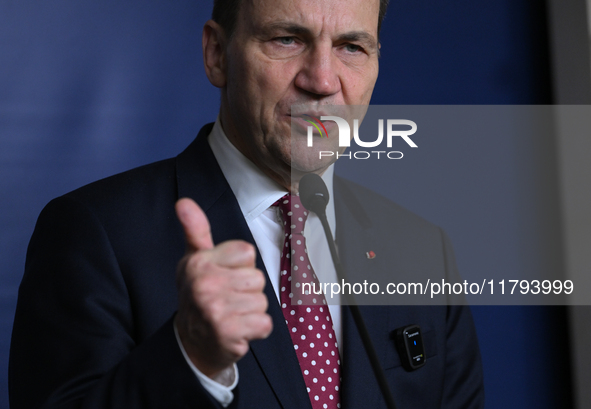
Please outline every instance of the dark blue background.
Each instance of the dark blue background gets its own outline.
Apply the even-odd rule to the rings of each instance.
[[[1,0],[0,9],[0,265],[0,408],[7,408],[7,365],[12,319],[28,241],[40,210],[51,198],[102,177],[178,153],[192,140],[203,123],[215,120],[219,103],[218,92],[203,75],[201,52],[201,27],[210,14],[211,4],[187,0],[147,1]],[[393,0],[383,26],[380,75],[372,102],[378,104],[551,104],[545,6],[540,0],[479,0],[437,1]],[[423,166],[394,173],[388,187],[394,186],[394,200],[445,228],[454,243],[460,271],[487,269],[517,276],[523,271],[561,267],[554,140],[517,139],[499,135],[498,141],[482,140],[475,134],[473,140],[440,140],[438,154],[425,158]],[[565,408],[571,406],[566,318],[564,309],[544,307],[477,307],[473,308],[484,362],[488,408]],[[348,176],[381,190],[375,175],[353,174]],[[487,161],[477,161],[471,153],[475,149],[491,151]]]

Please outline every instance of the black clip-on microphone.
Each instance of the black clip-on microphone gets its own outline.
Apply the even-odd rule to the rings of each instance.
[[[329,226],[325,211],[329,200],[329,196],[327,188],[320,176],[314,173],[310,173],[303,176],[299,183],[299,189],[300,199],[305,208],[317,214],[322,224],[327,239],[335,269],[339,279],[348,282],[346,275],[341,265],[336,249],[333,236]],[[384,372],[379,361],[359,308],[352,297],[346,297],[355,323],[370,361],[373,371],[388,409],[396,409],[393,397],[387,383]]]

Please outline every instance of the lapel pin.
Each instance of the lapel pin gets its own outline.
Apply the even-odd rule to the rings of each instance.
[[[366,252],[366,257],[369,259],[374,259],[376,256],[375,252],[370,250],[371,251]]]

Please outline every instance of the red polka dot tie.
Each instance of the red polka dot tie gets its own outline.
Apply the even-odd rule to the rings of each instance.
[[[316,292],[319,292],[319,282],[308,258],[305,239],[303,233],[308,212],[302,205],[298,196],[286,195],[274,204],[279,207],[283,220],[285,239],[281,256],[280,298],[282,309],[300,365],[313,409],[331,409],[340,408],[340,358],[330,313],[324,295],[308,291],[308,285],[304,295],[302,291],[305,283],[315,284]]]

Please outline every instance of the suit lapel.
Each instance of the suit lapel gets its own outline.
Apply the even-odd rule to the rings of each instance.
[[[337,241],[342,264],[350,279],[357,281],[350,272],[363,271],[365,276],[370,276],[372,272],[372,263],[365,255],[366,251],[376,248],[374,244],[374,227],[371,220],[358,200],[342,179],[335,177],[334,188],[336,218],[337,222]],[[347,306],[343,306],[342,311],[343,342],[342,391],[342,404],[344,408],[368,407],[375,408],[385,407],[378,385],[350,311]],[[383,329],[388,323],[389,318],[387,309],[382,307],[368,306],[360,306],[360,310],[370,334],[380,362],[385,363],[388,352],[388,339],[383,336]]]
[[[254,239],[242,214],[239,205],[218,164],[206,140],[212,128],[211,124],[202,128],[195,141],[177,157],[177,175],[178,197],[190,197],[202,207],[210,222],[213,239],[215,244],[230,240],[244,240],[256,246]],[[282,312],[261,257],[257,248],[257,267],[264,272],[267,281],[265,292],[269,301],[268,313],[272,316],[274,330],[267,339],[250,342],[250,350],[278,400],[283,408],[311,408],[302,374]],[[242,372],[239,376],[249,376]]]

